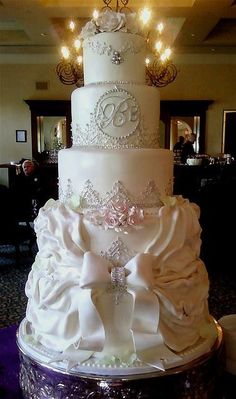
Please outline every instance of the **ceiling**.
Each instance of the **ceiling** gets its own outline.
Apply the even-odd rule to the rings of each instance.
[[[86,20],[91,18],[94,8],[100,9],[104,4],[102,0],[0,0],[0,59],[7,55],[17,56],[21,54],[54,55],[59,56],[58,50],[66,34],[66,21],[73,17],[78,18],[80,26],[84,25]],[[165,20],[167,28],[169,41],[176,54],[218,54],[223,56],[227,54],[236,54],[236,0],[135,0],[130,0],[128,5],[134,12],[146,5],[152,9],[154,20]],[[115,7],[117,0],[111,0],[110,5]]]

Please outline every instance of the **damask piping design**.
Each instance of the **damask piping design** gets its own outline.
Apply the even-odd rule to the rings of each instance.
[[[132,40],[127,41],[123,43],[121,47],[117,48],[112,48],[114,47],[104,41],[102,44],[100,41],[91,40],[87,39],[87,40],[83,42],[83,50],[89,49],[93,52],[99,55],[104,55],[111,56],[116,52],[122,54],[122,56],[127,53],[133,54],[137,54],[138,53],[145,47],[145,43],[142,43],[144,42],[138,44]]]
[[[60,179],[59,182],[59,198],[61,202],[65,203],[69,202],[73,196],[77,200],[79,209],[99,209],[103,207],[107,207],[111,202],[122,203],[133,206],[136,206],[140,208],[148,208],[159,207],[163,205],[163,204],[160,198],[161,194],[154,180],[149,181],[143,191],[137,194],[130,193],[121,181],[115,181],[110,191],[103,194],[99,193],[94,187],[91,181],[87,180],[84,185],[79,197],[73,188],[72,181],[68,179],[65,191],[62,189]]]

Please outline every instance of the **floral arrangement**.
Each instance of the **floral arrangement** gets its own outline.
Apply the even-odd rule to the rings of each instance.
[[[132,33],[136,34],[140,34],[140,28],[137,22],[137,17],[135,13],[130,13],[128,14],[116,12],[110,10],[106,10],[100,14],[97,18],[90,21],[82,28],[80,36],[83,39],[85,39],[99,33],[106,32],[114,32],[118,31]]]
[[[100,209],[89,210],[85,212],[85,218],[96,226],[99,226],[106,230],[110,229],[114,229],[116,231],[124,231],[130,227],[136,228],[140,228],[140,224],[144,221],[144,211],[136,206],[131,206],[125,202],[121,202],[111,201],[108,206]]]

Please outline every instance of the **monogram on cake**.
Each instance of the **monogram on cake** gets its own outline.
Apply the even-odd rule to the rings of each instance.
[[[55,365],[61,369],[109,375],[121,375],[145,373],[156,370],[163,371],[189,362],[210,350],[216,339],[216,326],[208,310],[209,281],[206,269],[199,257],[201,243],[198,206],[179,196],[175,197],[172,192],[173,168],[173,156],[170,150],[159,148],[158,133],[160,100],[158,88],[146,85],[145,72],[146,42],[140,31],[136,15],[109,11],[102,12],[97,20],[88,22],[82,31],[84,63],[84,87],[76,89],[72,94],[72,125],[73,147],[59,151],[59,201],[49,200],[39,212],[35,225],[38,247],[38,251],[26,284],[26,294],[28,298],[26,317],[22,322],[19,331],[19,344],[28,353],[40,360]]]

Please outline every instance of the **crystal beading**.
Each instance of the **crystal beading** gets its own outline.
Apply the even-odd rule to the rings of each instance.
[[[126,279],[126,275],[125,266],[129,260],[137,254],[135,252],[130,250],[124,243],[121,238],[118,237],[115,241],[113,241],[110,247],[105,251],[101,251],[101,256],[108,260],[112,263],[113,266],[111,270],[111,288],[108,288],[108,291],[112,293],[114,298],[115,303],[118,305],[123,295],[127,292]]]
[[[111,269],[111,282],[112,286],[111,288],[114,298],[116,304],[118,305],[123,296],[126,291],[127,293],[126,279],[125,272],[125,268],[116,266]]]

